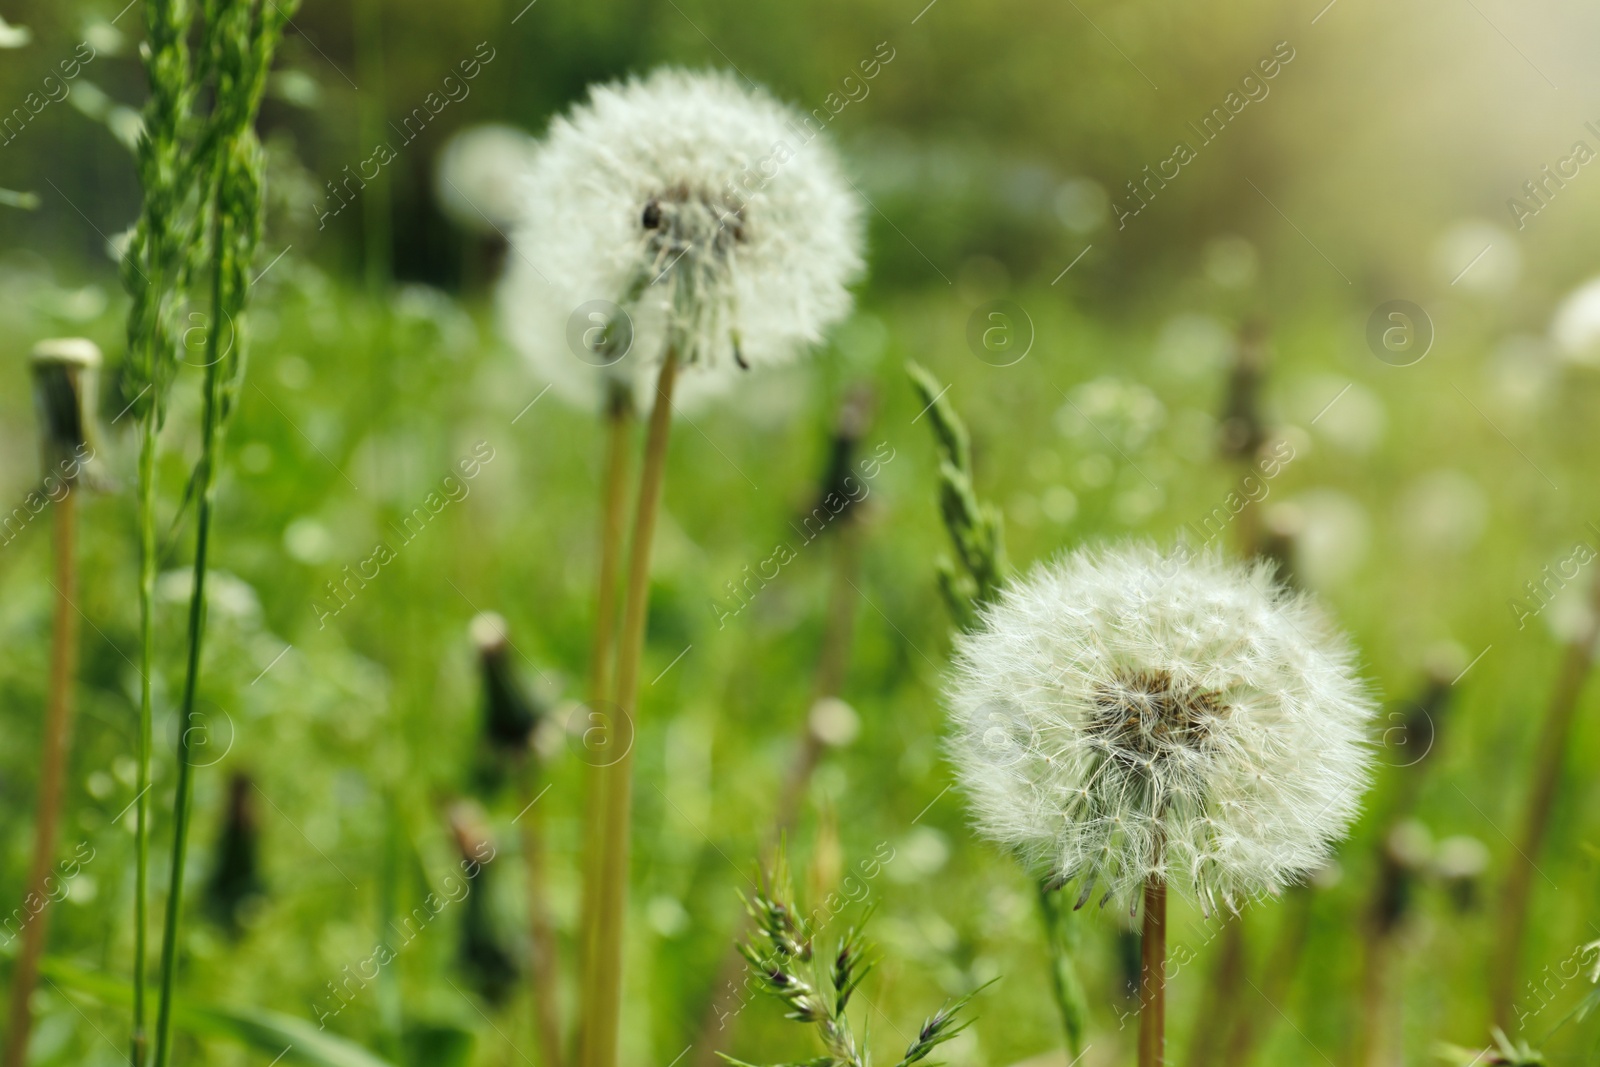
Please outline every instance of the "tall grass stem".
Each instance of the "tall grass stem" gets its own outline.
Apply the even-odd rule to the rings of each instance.
[[[133,974],[133,1024],[131,1058],[134,1067],[143,1067],[148,1049],[146,996],[147,988],[149,908],[149,865],[151,822],[151,765],[153,746],[154,601],[157,564],[156,495],[156,460],[159,430],[155,404],[140,421],[139,489],[138,518],[140,542],[139,581],[140,645],[140,700],[138,721],[135,868],[135,914]]]
[[[1513,1012],[1518,971],[1537,859],[1545,844],[1579,696],[1593,666],[1597,633],[1592,621],[1582,635],[1568,644],[1541,729],[1532,766],[1531,791],[1521,833],[1509,861],[1510,866],[1498,919],[1490,979],[1492,1019],[1507,1033],[1513,1033]],[[1600,580],[1596,580],[1590,601],[1591,618],[1600,613]]]
[[[537,804],[537,759],[530,756],[522,772],[522,799],[521,840],[526,877],[530,941],[530,968],[529,981],[537,1038],[544,1067],[564,1067],[559,996],[558,945],[549,905],[543,832],[543,818]]]
[[[170,1038],[189,826],[192,812],[193,772],[191,735],[196,727],[195,708],[205,623],[205,589],[222,426],[221,330],[213,328],[207,334],[202,429],[202,447],[197,495],[197,526],[192,588],[188,615],[186,671],[178,727],[173,842],[160,967],[160,990],[155,1039],[154,1067],[166,1067],[170,1058]],[[223,308],[223,256],[218,252],[212,269],[212,307]]]

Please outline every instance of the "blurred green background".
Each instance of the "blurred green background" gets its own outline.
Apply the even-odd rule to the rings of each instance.
[[[526,953],[515,790],[484,791],[478,770],[482,698],[467,623],[481,609],[506,615],[520,672],[552,706],[544,811],[564,963],[572,961],[584,767],[566,725],[588,660],[602,434],[592,414],[560,405],[498,336],[491,299],[499,249],[447,217],[432,193],[435,161],[452,132],[491,120],[536,133],[590,84],[667,63],[733,68],[809,111],[885,41],[895,58],[829,125],[870,208],[869,267],[857,311],[810,364],[764,377],[676,431],[657,553],[642,703],[624,1057],[634,1065],[703,1062],[699,1028],[806,717],[836,545],[818,541],[721,629],[710,601],[771,552],[814,501],[841,398],[865,382],[879,401],[862,449],[891,451],[864,515],[857,624],[843,696],[859,715],[859,736],[823,757],[788,849],[802,885],[821,895],[859,863],[894,851],[870,889],[883,965],[864,989],[878,1058],[893,1056],[940,1001],[1000,975],[945,1060],[957,1064],[1064,1062],[1029,878],[970,832],[939,749],[949,624],[932,578],[946,539],[935,506],[935,457],[902,364],[927,364],[973,429],[979,493],[1004,510],[1010,555],[1021,565],[1085,540],[1141,534],[1166,542],[1221,503],[1242,472],[1217,456],[1218,421],[1242,324],[1268,325],[1267,421],[1297,452],[1257,509],[1299,525],[1292,567],[1353,632],[1375,692],[1404,713],[1433,657],[1466,668],[1426,764],[1384,732],[1378,798],[1426,768],[1416,812],[1434,841],[1470,835],[1491,857],[1471,900],[1419,875],[1400,934],[1389,1062],[1426,1062],[1436,1041],[1485,1042],[1489,916],[1527,793],[1532,743],[1565,640],[1580,628],[1587,573],[1523,626],[1511,601],[1596,532],[1596,325],[1562,300],[1599,268],[1600,180],[1584,166],[1537,204],[1523,191],[1600,126],[1599,10],[1575,3],[1039,3],[709,3],[309,0],[285,43],[261,127],[271,152],[270,216],[252,314],[256,343],[222,482],[204,700],[214,761],[200,772],[183,985],[196,998],[312,1019],[346,969],[371,954],[389,886],[404,912],[456,866],[445,811],[458,797],[480,797],[500,855],[473,906],[448,911],[328,1027],[400,1061],[451,1063],[425,1041],[472,1034],[464,1063],[522,1064],[535,1047],[522,985],[498,990],[460,949],[474,922],[521,964]],[[140,197],[127,144],[143,95],[138,4],[7,2],[0,105],[16,107],[85,40],[96,54],[59,99],[0,144],[0,188],[38,196],[36,209],[0,207],[0,501],[20,501],[38,479],[26,353],[38,338],[81,333],[107,351],[103,423],[115,483],[84,509],[81,690],[63,851],[84,840],[96,853],[52,917],[52,955],[118,976],[129,969],[136,629],[132,430],[117,377],[125,305],[106,246],[133,222]],[[1245,990],[1266,1031],[1261,1062],[1353,1062],[1363,962],[1360,937],[1387,823],[1366,819],[1339,851],[1339,875],[1311,896],[1309,938],[1297,976],[1272,1003]],[[51,593],[43,517],[0,552],[0,903],[21,897],[31,830]],[[1596,732],[1584,697],[1541,870],[1522,968],[1533,982],[1596,936]],[[158,709],[158,789],[168,789],[188,540],[177,506],[198,446],[198,384],[182,377],[166,434],[163,528],[171,522]],[[1126,916],[1106,911],[1077,922],[1091,1014],[1087,1065],[1129,1058]],[[486,41],[495,58],[351,209],[317,227],[324,190]],[[326,626],[313,605],[482,441],[494,450],[480,477]],[[45,984],[32,1063],[121,1063],[125,1012]],[[237,913],[206,917],[234,775],[260,839],[258,883]],[[1213,924],[1179,903],[1172,941],[1193,949],[1170,993],[1173,1058],[1182,1060],[1217,953]],[[748,1060],[815,1056],[810,1036],[755,999],[711,1042]],[[1435,332],[1426,358],[1402,368],[1368,349],[1368,317],[1393,298],[1416,302]],[[1033,345],[1004,368],[968,347],[969,319],[1002,298],[1022,308]],[[1190,130],[1283,41],[1293,56],[1211,144]],[[1136,181],[1181,139],[1198,155],[1123,226]],[[1538,1041],[1587,990],[1583,981],[1545,982],[1524,1035]],[[272,1053],[191,1034],[183,1063],[266,1064]],[[1594,1063],[1594,1024],[1563,1026],[1546,1047],[1551,1063]],[[1259,970],[1289,903],[1253,908],[1246,947]],[[1519,230],[1509,198],[1541,208]]]

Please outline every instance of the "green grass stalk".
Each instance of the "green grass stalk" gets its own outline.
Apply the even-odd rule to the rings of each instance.
[[[298,6],[297,0],[258,5],[252,0],[221,0],[209,5],[200,55],[200,80],[217,86],[213,109],[184,164],[200,190],[202,223],[197,231],[210,239],[194,246],[191,267],[203,265],[209,282],[211,316],[205,344],[201,457],[195,472],[197,533],[188,621],[186,670],[179,719],[173,841],[162,947],[154,1065],[166,1067],[171,1055],[171,1025],[189,829],[193,802],[191,747],[205,624],[205,587],[224,432],[245,368],[247,347],[244,313],[250,284],[249,271],[259,244],[262,226],[264,156],[252,130],[274,52],[284,27]]]
[[[212,329],[207,336],[202,427],[202,449],[198,483],[196,543],[187,629],[187,657],[178,731],[176,792],[174,802],[174,833],[160,965],[160,992],[155,1041],[155,1067],[166,1067],[170,1057],[171,1014],[176,973],[177,942],[180,926],[194,775],[191,735],[196,727],[195,708],[205,623],[205,588],[221,438],[222,407],[219,338],[222,330]],[[215,261],[212,278],[213,307],[222,308],[223,268],[220,254]]]
[[[134,1067],[143,1067],[148,1052],[147,1001],[149,905],[148,879],[151,824],[151,767],[153,730],[154,592],[157,568],[156,513],[156,457],[165,401],[175,370],[173,321],[181,298],[181,265],[192,235],[186,182],[179,177],[181,143],[188,130],[195,93],[188,43],[194,14],[188,0],[148,0],[145,6],[146,58],[150,97],[143,111],[143,133],[135,151],[143,197],[140,217],[122,265],[122,281],[131,298],[127,324],[128,381],[134,389],[140,440],[137,500],[140,553],[138,587],[140,626],[140,693],[138,717],[132,1009],[130,1059]]]
[[[386,70],[383,43],[383,17],[381,0],[358,0],[356,7],[356,52],[358,75],[366,90],[358,95],[362,145],[375,145],[385,140],[384,121]],[[364,273],[369,294],[380,298],[390,280],[392,255],[391,195],[387,173],[380,173],[375,179],[367,182],[363,192],[362,248]]]
[[[157,570],[156,490],[156,460],[159,430],[153,403],[147,416],[140,420],[139,492],[138,517],[140,540],[139,581],[140,645],[140,697],[137,750],[136,843],[132,1059],[133,1067],[143,1067],[149,1046],[146,1030],[146,993],[148,961],[149,895],[148,881],[151,825],[150,797],[153,744],[154,601]]]
[[[1568,644],[1537,743],[1531,777],[1532,786],[1523,826],[1514,850],[1497,921],[1490,979],[1490,999],[1493,1022],[1508,1033],[1513,1032],[1516,983],[1537,861],[1545,843],[1580,694],[1593,668],[1596,649],[1596,624],[1590,623],[1583,634]],[[1596,580],[1588,607],[1592,613],[1600,613],[1600,580]]]
[[[976,627],[980,610],[998,597],[1010,571],[1004,549],[1002,516],[996,508],[979,500],[974,489],[969,433],[946,394],[929,372],[914,361],[906,364],[912,387],[928,417],[940,456],[940,512],[959,562],[941,558],[937,566],[938,584],[953,618],[963,631]],[[1073,961],[1072,913],[1041,899],[1040,913],[1052,976],[1051,989],[1067,1046],[1075,1058],[1083,1053],[1084,1022],[1088,1014],[1087,997]]]
[[[564,1067],[559,996],[558,946],[548,898],[542,813],[537,808],[537,759],[531,753],[520,770],[523,816],[521,820],[521,842],[526,875],[530,941],[530,961],[529,984],[541,1059],[545,1067]]]

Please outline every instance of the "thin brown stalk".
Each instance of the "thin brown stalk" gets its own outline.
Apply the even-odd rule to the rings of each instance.
[[[854,579],[859,559],[860,523],[853,519],[845,523],[833,548],[833,574],[821,646],[809,708],[824,698],[837,696],[842,688],[848,664],[858,596]],[[737,946],[751,931],[751,919],[745,915],[741,929],[721,961],[706,1009],[702,1014],[697,1037],[694,1067],[712,1067],[720,1062],[716,1049],[728,1045],[728,1029],[742,999],[737,985],[747,965]],[[762,850],[762,869],[773,869],[781,841],[797,824],[803,800],[826,744],[816,733],[807,714],[802,723],[802,736],[780,793],[773,829]]]
[[[619,389],[608,398],[606,417],[606,452],[604,462],[596,616],[588,680],[588,702],[591,710],[604,715],[610,700],[609,686],[615,638],[618,573],[623,546],[629,442],[632,419],[631,400]],[[587,1017],[593,1000],[591,962],[594,958],[597,909],[600,896],[598,884],[604,823],[605,782],[602,767],[591,767],[587,775],[583,833],[584,849],[579,925],[579,975],[580,1017]],[[587,1063],[581,1044],[585,1030],[580,1026],[577,1037],[580,1045],[575,1058]]]
[[[561,1020],[558,985],[559,979],[558,948],[548,900],[542,818],[534,788],[535,763],[531,756],[522,776],[521,842],[526,874],[530,937],[530,988],[541,1058],[545,1067],[563,1067],[564,1061],[561,1039]]]
[[[1403,935],[1411,884],[1419,873],[1420,861],[1415,852],[1407,849],[1403,828],[1417,802],[1451,692],[1451,677],[1459,666],[1452,662],[1433,666],[1426,690],[1404,720],[1400,751],[1418,753],[1413,762],[1399,767],[1387,798],[1376,803],[1377,824],[1386,828],[1378,842],[1378,876],[1372,881],[1372,894],[1363,931],[1363,985],[1361,997],[1362,1022],[1358,1035],[1357,1064],[1372,1067],[1398,1061],[1398,1054],[1392,1049],[1395,1031],[1394,972],[1403,962]]]
[[[1362,1021],[1359,1035],[1360,1045],[1356,1061],[1359,1067],[1378,1067],[1395,1061],[1389,1049],[1390,1020],[1394,1017],[1388,1002],[1391,990],[1391,975],[1396,946],[1392,938],[1383,934],[1374,934],[1364,940],[1364,977],[1361,998]]]
[[[40,905],[22,929],[22,944],[13,973],[4,1067],[23,1067],[32,1022],[30,1002],[46,937],[51,900],[48,882],[54,859],[71,722],[73,682],[76,670],[77,644],[76,571],[75,560],[77,486],[72,487],[54,506],[55,597],[47,711],[43,741],[34,848],[28,875],[26,906]]]
[[[1545,716],[1533,761],[1531,792],[1521,834],[1509,859],[1510,866],[1498,921],[1490,980],[1490,996],[1493,1021],[1509,1034],[1513,1029],[1513,1011],[1521,945],[1524,938],[1533,877],[1548,830],[1579,696],[1593,665],[1596,634],[1592,623],[1582,636],[1569,643]],[[1591,599],[1591,611],[1600,612],[1600,581],[1596,582]]]
[[[664,479],[672,412],[671,400],[678,368],[677,352],[670,347],[661,368],[648,427],[618,643],[613,737],[625,739],[626,749],[602,771],[604,794],[602,847],[596,881],[599,897],[590,970],[590,998],[586,1004],[581,1043],[584,1067],[616,1067],[623,979],[623,938],[627,895],[633,762],[637,736],[637,689],[646,628],[652,543]]]
[[[1141,944],[1139,1067],[1160,1067],[1165,1061],[1164,1053],[1166,934],[1167,886],[1158,875],[1151,875],[1146,880],[1143,891],[1143,922]]]

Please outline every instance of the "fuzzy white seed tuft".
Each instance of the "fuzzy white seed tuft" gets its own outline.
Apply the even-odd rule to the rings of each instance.
[[[1082,901],[1096,882],[1111,896],[1128,897],[1148,876],[1158,875],[1207,904],[1275,892],[1321,865],[1356,814],[1374,753],[1365,733],[1375,713],[1345,640],[1330,629],[1312,600],[1275,585],[1269,564],[1226,564],[1217,555],[1189,556],[1138,544],[1073,552],[1015,582],[983,616],[979,631],[961,637],[947,697],[955,727],[950,750],[980,830],[1056,882],[1083,877]]]
[[[744,369],[786,362],[816,343],[851,307],[848,286],[863,270],[861,208],[829,145],[804,125],[801,116],[763,91],[746,87],[729,74],[661,69],[645,78],[593,88],[587,100],[553,123],[530,163],[500,301],[506,332],[543,375],[571,400],[592,401],[601,396],[607,379],[625,381],[641,408],[650,406],[654,377],[670,344],[684,367],[682,397],[722,392]],[[568,329],[574,310],[604,301],[626,311],[633,335],[628,353],[602,369],[572,353]],[[596,335],[615,336],[616,324],[598,323]]]

